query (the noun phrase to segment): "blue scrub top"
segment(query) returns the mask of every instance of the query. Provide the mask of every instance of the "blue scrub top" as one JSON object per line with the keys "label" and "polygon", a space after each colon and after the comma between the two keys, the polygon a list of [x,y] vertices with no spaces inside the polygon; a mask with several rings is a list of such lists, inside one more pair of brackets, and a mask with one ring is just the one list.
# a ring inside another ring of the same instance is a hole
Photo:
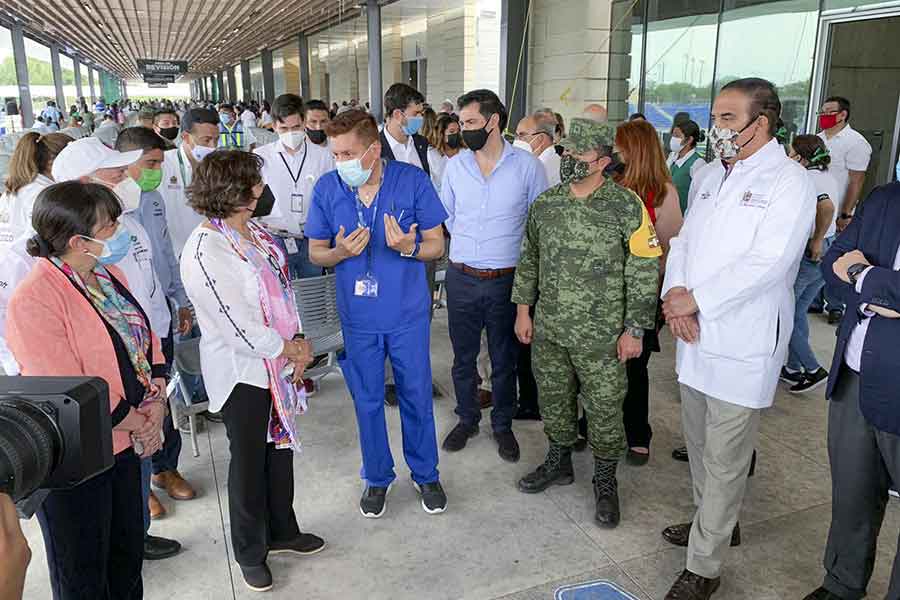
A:
{"label": "blue scrub top", "polygon": [[[390,333],[410,327],[428,319],[431,301],[426,284],[425,264],[418,259],[401,257],[399,253],[387,246],[384,225],[384,214],[403,215],[399,222],[403,231],[408,232],[413,223],[417,223],[420,232],[442,225],[447,216],[429,176],[420,168],[397,161],[388,161],[385,166],[382,185],[377,199],[377,213],[369,243],[372,253],[372,271],[378,283],[378,298],[354,296],[355,282],[367,272],[367,254],[364,250],[359,256],[346,259],[335,266],[338,310],[343,326],[361,333]],[[304,235],[310,239],[330,241],[333,247],[336,234],[342,225],[347,236],[356,230],[359,221],[356,194],[340,178],[337,171],[331,171],[320,178],[314,188],[310,210],[304,229]],[[365,223],[372,223],[374,204],[362,211]]]}

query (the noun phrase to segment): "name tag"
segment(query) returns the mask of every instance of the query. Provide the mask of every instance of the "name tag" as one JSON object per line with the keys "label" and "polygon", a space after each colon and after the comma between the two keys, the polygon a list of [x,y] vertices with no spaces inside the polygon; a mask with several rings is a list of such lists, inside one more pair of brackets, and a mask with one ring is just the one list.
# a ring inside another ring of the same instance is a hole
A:
{"label": "name tag", "polygon": [[290,254],[294,254],[298,253],[299,249],[296,241],[293,237],[288,237],[283,240],[288,253]]}
{"label": "name tag", "polygon": [[304,194],[297,192],[293,192],[291,195],[291,208],[292,212],[302,214],[303,212],[303,206]]}
{"label": "name tag", "polygon": [[767,208],[770,202],[769,196],[762,194],[755,193],[748,191],[743,194],[740,203],[741,206],[756,208]]}
{"label": "name tag", "polygon": [[367,274],[358,278],[355,283],[354,290],[354,295],[358,297],[378,298],[378,283],[374,276],[370,273]]}

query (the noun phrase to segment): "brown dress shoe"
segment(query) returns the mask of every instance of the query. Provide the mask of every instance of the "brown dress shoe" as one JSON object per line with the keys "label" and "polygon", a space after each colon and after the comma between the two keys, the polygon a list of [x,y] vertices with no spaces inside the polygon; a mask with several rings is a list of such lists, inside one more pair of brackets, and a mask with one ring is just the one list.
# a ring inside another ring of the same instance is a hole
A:
{"label": "brown dress shoe", "polygon": [[[665,540],[674,545],[687,548],[688,544],[692,523],[688,522],[667,527],[662,531],[662,535]],[[733,531],[730,546],[735,547],[741,545],[741,536],[739,524],[737,523]]]}
{"label": "brown dress shoe", "polygon": [[166,510],[153,491],[151,491],[148,500],[148,507],[151,520],[155,520],[164,517],[166,514]]}
{"label": "brown dress shoe", "polygon": [[720,582],[720,578],[708,579],[685,569],[665,596],[665,600],[708,600],[715,592],[719,588]]}
{"label": "brown dress shoe", "polygon": [[488,408],[492,407],[492,392],[488,390],[479,389],[478,394],[480,407],[482,410]]}
{"label": "brown dress shoe", "polygon": [[196,496],[196,492],[192,487],[180,474],[177,470],[171,470],[152,476],[151,482],[155,488],[165,491],[173,500],[191,500]]}

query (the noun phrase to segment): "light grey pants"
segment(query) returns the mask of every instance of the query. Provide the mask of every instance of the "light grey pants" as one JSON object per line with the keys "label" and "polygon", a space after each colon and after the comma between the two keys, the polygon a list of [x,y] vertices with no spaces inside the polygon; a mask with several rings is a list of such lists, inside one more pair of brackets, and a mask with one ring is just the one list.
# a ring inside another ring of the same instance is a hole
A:
{"label": "light grey pants", "polygon": [[733,529],[737,522],[745,492],[752,453],[758,438],[760,411],[714,398],[685,385],[681,385],[682,411],[682,422],[692,477],[694,500],[697,509],[690,532],[686,569],[709,579],[719,576],[725,551],[729,545]]}

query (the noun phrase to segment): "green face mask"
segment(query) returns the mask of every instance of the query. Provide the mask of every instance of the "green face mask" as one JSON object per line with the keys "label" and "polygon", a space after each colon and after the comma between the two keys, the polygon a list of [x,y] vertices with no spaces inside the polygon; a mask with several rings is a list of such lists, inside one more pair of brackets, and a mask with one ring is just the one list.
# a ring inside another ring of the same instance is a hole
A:
{"label": "green face mask", "polygon": [[560,176],[562,184],[568,184],[582,180],[590,175],[590,163],[585,161],[581,161],[570,155],[565,155],[561,158],[560,169]]}
{"label": "green face mask", "polygon": [[145,192],[151,191],[156,189],[160,186],[162,179],[162,169],[142,169],[140,177],[137,181],[137,183],[141,190]]}

